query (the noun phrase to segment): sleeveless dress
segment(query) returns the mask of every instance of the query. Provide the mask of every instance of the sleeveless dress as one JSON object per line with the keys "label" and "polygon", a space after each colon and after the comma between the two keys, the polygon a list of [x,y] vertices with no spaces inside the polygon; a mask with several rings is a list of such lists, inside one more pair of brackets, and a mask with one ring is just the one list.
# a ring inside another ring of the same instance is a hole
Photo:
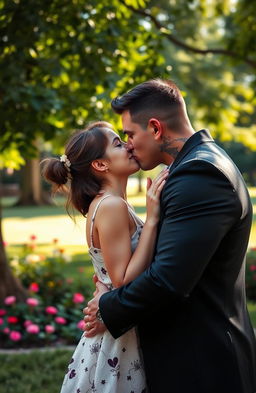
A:
{"label": "sleeveless dress", "polygon": [[[99,334],[91,338],[87,338],[83,334],[77,346],[69,364],[60,393],[146,393],[146,383],[142,358],[140,351],[139,344],[136,332],[136,328],[133,328],[115,340],[108,331]],[[90,230],[91,244],[89,251],[96,275],[111,290],[113,286],[105,266],[101,250],[93,246],[93,226],[98,207],[102,201],[111,195],[105,195],[97,204],[92,218],[92,222]],[[143,223],[136,215],[131,207],[124,201],[127,205],[129,213],[134,220],[137,229],[131,238],[131,248],[133,253],[137,245],[143,225]]]}

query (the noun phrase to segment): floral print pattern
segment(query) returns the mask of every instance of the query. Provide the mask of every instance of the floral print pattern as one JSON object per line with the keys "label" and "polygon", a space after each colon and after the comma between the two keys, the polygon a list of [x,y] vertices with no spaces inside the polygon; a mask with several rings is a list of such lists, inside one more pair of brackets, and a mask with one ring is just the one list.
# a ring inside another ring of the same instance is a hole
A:
{"label": "floral print pattern", "polygon": [[139,393],[146,392],[145,376],[138,346],[138,342],[135,327],[116,340],[107,331],[102,335],[98,335],[92,338],[86,338],[83,334],[68,366],[68,371],[66,375],[62,386],[61,393]]}

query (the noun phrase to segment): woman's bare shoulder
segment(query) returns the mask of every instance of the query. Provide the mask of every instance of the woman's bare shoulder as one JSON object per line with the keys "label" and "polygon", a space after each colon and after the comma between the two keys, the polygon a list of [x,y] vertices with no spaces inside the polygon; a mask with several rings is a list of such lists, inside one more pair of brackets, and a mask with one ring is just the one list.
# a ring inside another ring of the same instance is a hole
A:
{"label": "woman's bare shoulder", "polygon": [[100,205],[99,214],[107,214],[111,213],[111,214],[115,213],[116,214],[120,213],[120,214],[128,211],[128,208],[126,203],[124,199],[118,196],[111,195],[101,201]]}

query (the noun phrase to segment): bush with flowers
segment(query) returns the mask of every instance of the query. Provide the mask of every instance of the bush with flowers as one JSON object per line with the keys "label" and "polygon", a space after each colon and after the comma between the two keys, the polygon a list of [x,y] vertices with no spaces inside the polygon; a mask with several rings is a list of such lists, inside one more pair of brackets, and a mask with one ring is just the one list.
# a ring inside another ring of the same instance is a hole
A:
{"label": "bush with flowers", "polygon": [[35,253],[35,237],[31,238],[31,243],[25,247],[22,257],[13,259],[10,263],[15,275],[19,277],[24,286],[28,291],[28,297],[24,303],[17,303],[15,296],[9,296],[5,298],[4,304],[0,305],[0,346],[6,348],[16,347],[20,346],[25,347],[76,343],[81,335],[84,322],[82,319],[83,315],[82,310],[89,296],[89,290],[85,285],[84,280],[79,281],[65,278],[64,267],[68,263],[68,259],[63,251],[57,247],[57,240],[54,241],[55,248],[51,257],[44,257],[40,256]]}
{"label": "bush with flowers", "polygon": [[256,247],[249,249],[247,254],[246,273],[246,290],[247,298],[252,301],[256,303]]}

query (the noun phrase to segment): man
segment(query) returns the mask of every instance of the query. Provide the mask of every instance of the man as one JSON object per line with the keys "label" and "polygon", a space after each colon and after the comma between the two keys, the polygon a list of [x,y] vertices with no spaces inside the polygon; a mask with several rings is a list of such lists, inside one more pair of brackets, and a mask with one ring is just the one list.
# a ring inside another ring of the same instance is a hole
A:
{"label": "man", "polygon": [[187,115],[185,103],[176,85],[170,81],[156,79],[141,84],[112,102],[113,109],[122,116],[124,132],[128,137],[128,148],[145,171],[151,169],[162,163],[170,166],[170,175],[162,192],[161,201],[161,213],[155,254],[150,268],[129,284],[107,293],[103,285],[97,283],[98,293],[85,310],[88,337],[106,327],[116,339],[133,326],[137,326],[144,358],[148,385],[150,393],[252,393],[256,391],[256,345],[246,306],[244,275],[246,251],[251,227],[252,209],[249,196],[241,174],[226,153],[217,146],[207,130],[194,132]]}

